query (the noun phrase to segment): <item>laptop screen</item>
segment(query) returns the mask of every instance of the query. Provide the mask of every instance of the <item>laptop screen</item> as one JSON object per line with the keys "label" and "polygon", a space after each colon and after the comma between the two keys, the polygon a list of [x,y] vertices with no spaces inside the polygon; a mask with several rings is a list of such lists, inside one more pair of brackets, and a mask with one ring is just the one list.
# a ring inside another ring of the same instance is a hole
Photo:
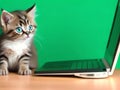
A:
{"label": "laptop screen", "polygon": [[112,29],[110,35],[107,47],[105,55],[105,59],[106,59],[110,66],[111,68],[112,66],[114,61],[115,53],[116,55],[116,50],[117,50],[120,39],[120,5],[117,6],[119,7],[117,7],[115,16]]}
{"label": "laptop screen", "polygon": [[120,35],[118,36],[119,38],[118,37],[115,41],[115,39],[113,40],[114,42],[111,41],[110,43],[111,43],[106,50],[105,57],[105,58],[107,61],[111,69],[112,69],[112,67],[116,53],[117,49],[118,49],[118,45],[120,40]]}

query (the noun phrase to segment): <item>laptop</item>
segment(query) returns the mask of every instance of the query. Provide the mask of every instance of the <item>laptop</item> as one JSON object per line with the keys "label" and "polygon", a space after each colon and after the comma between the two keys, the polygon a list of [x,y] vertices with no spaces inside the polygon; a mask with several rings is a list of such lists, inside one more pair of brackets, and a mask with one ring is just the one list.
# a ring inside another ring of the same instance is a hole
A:
{"label": "laptop", "polygon": [[35,72],[34,70],[34,75],[48,75],[46,76],[50,75],[49,76],[53,75],[57,76],[55,75],[73,75],[78,77],[87,78],[104,78],[110,76],[108,75],[112,75],[115,69],[116,65],[120,52],[120,38],[119,38],[115,48],[114,54],[111,54],[114,56],[110,56],[113,58],[111,60],[113,61],[109,61],[105,59],[96,59],[88,60],[90,59],[86,60],[76,60],[58,61],[48,62],[44,64],[41,68],[36,68]]}
{"label": "laptop", "polygon": [[119,8],[117,8],[114,19],[113,23],[109,37],[105,52],[104,57],[102,58],[89,59],[79,60],[66,60],[56,61],[52,61],[44,63],[41,67],[37,67],[34,72],[34,75],[39,76],[43,75],[46,76],[69,75],[71,75],[84,78],[105,78],[113,74],[114,71],[117,63],[120,52],[120,25],[118,24],[120,20],[119,14],[120,16],[120,10],[117,9]]}

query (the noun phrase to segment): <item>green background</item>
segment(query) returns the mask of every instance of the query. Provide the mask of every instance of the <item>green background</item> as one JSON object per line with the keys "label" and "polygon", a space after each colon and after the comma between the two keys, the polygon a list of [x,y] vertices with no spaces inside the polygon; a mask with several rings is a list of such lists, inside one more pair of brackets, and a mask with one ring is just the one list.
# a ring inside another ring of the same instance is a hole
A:
{"label": "green background", "polygon": [[[70,60],[89,59],[103,58],[104,57],[109,37],[112,27],[115,14],[116,8],[118,1],[119,0],[0,0],[0,8],[2,8],[9,11],[18,10],[24,10],[31,6],[35,3],[37,8],[36,13],[37,31],[34,40],[37,49],[38,55],[38,60],[39,66],[43,65],[45,62],[50,61]],[[119,64],[118,62],[117,67],[118,68],[120,68],[120,62]],[[119,63],[120,61],[120,57],[118,61]]]}

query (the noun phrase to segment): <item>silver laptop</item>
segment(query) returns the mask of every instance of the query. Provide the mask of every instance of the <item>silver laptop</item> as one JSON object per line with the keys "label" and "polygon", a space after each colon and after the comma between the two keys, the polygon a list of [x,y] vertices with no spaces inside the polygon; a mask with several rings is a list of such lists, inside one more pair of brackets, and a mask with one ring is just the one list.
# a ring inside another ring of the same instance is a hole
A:
{"label": "silver laptop", "polygon": [[88,60],[90,59],[86,60],[75,60],[59,61],[49,62],[45,63],[42,67],[38,68],[37,67],[34,73],[34,75],[56,75],[54,76],[59,75],[73,75],[78,77],[89,78],[104,78],[110,76],[108,75],[112,75],[115,69],[116,65],[120,52],[120,34],[116,40],[113,40],[117,43],[116,44],[111,41],[110,39],[108,43],[110,45],[108,45],[106,50],[105,57],[104,59],[96,59]]}

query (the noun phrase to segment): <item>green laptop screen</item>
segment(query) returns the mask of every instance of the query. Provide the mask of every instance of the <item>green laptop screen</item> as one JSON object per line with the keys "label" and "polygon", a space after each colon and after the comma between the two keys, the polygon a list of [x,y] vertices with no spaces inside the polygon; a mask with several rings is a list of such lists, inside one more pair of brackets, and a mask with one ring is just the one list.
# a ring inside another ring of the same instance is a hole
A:
{"label": "green laptop screen", "polygon": [[115,17],[114,20],[113,25],[109,39],[109,40],[106,51],[105,56],[105,58],[111,67],[112,67],[113,62],[115,54],[116,54],[117,46],[120,40],[120,4],[118,4],[118,8],[117,6]]}

